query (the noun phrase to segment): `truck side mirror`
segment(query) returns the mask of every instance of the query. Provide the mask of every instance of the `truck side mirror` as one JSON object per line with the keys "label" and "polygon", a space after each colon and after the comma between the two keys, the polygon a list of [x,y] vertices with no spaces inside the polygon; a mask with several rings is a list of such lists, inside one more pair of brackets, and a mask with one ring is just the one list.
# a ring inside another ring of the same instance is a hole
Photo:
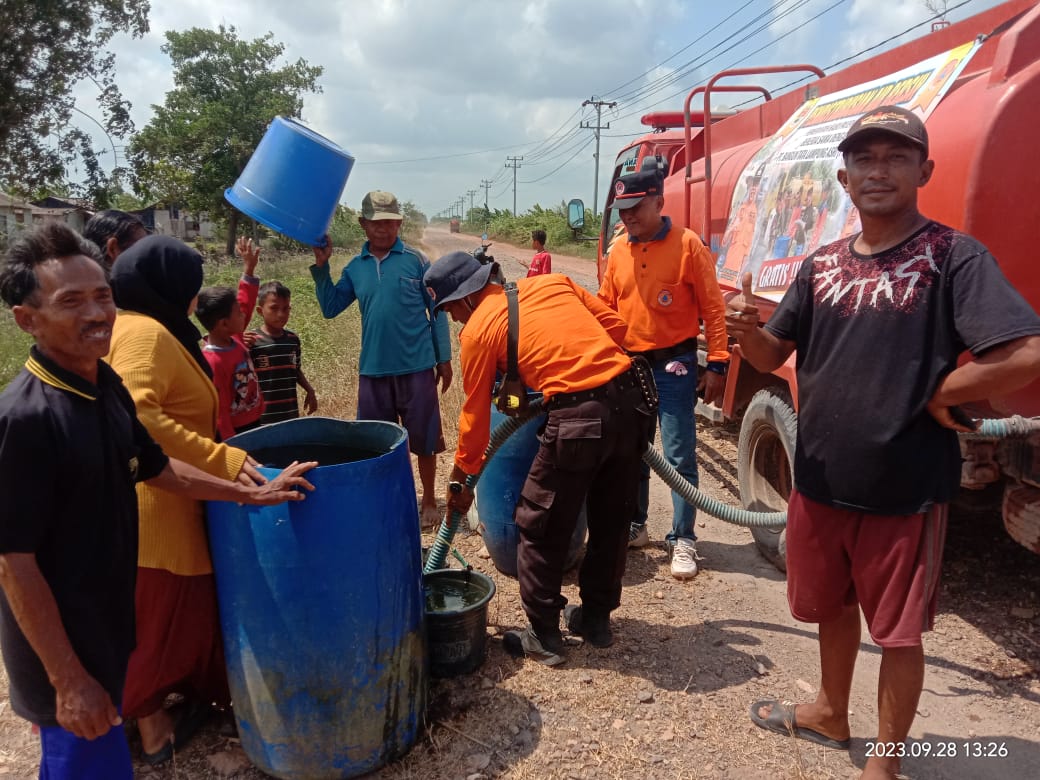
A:
{"label": "truck side mirror", "polygon": [[569,201],[567,208],[568,222],[569,227],[575,231],[584,229],[585,213],[585,208],[582,200],[578,199],[573,199]]}

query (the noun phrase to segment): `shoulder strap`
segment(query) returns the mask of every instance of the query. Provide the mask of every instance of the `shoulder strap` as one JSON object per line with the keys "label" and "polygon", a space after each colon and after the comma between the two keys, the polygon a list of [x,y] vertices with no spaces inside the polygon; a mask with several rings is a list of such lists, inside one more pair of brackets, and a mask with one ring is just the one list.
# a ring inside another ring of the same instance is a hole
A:
{"label": "shoulder strap", "polygon": [[508,326],[507,345],[507,363],[506,378],[513,380],[519,379],[518,360],[519,315],[518,298],[518,289],[515,282],[508,282],[503,285],[507,301]]}

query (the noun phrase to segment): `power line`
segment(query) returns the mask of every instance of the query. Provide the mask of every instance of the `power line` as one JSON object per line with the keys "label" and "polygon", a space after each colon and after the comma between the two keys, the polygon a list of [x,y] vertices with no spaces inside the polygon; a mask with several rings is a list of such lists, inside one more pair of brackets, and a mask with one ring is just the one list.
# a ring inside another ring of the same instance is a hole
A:
{"label": "power line", "polygon": [[[952,8],[947,9],[942,13],[938,13],[902,31],[856,53],[828,65],[822,69],[826,72],[830,72],[837,68],[889,43],[916,29],[943,17],[952,11],[969,4],[972,0],[964,0]],[[775,92],[779,93],[813,76],[809,74],[793,80],[777,88]],[[753,98],[736,104],[732,107],[738,108],[751,102]]]}
{"label": "power line", "polygon": [[[684,78],[697,69],[707,64],[735,46],[758,34],[793,10],[796,10],[810,0],[780,0],[774,8],[771,3],[766,10],[746,21],[743,25],[720,41],[681,65],[670,73],[662,76],[638,88],[614,97],[618,101],[630,102],[648,99],[652,95]],[[752,31],[747,36],[719,52],[725,44],[748,30]],[[790,2],[798,3],[795,7],[774,18],[773,15]],[[766,22],[753,29],[763,18]]]}
{"label": "power line", "polygon": [[593,138],[588,138],[583,146],[577,149],[575,153],[563,163],[552,171],[534,180],[524,181],[519,183],[530,184],[536,183],[548,178],[556,173],[568,164],[580,154],[588,145],[592,143]]}
{"label": "power line", "polygon": [[617,91],[629,85],[650,74],[696,44],[704,40],[708,36],[735,16],[739,15],[743,11],[749,6],[753,4],[756,0],[749,0],[747,2],[709,30],[702,34],[685,46],[641,74],[618,86],[606,94],[610,95]]}
{"label": "power line", "polygon": [[[694,87],[705,83],[707,79],[701,79],[694,84],[626,114],[622,114],[619,118],[627,118],[641,113],[651,108],[671,100],[681,95],[685,95]],[[773,46],[794,33],[799,32],[801,28],[795,28],[783,34],[752,52],[729,64],[720,70],[726,70],[739,64],[752,56]],[[817,19],[848,1],[849,0],[837,0],[832,5],[808,19],[806,24]],[[731,49],[757,35],[761,28],[728,47],[711,59],[715,59]],[[799,5],[787,11],[784,15],[788,14],[802,7],[808,0],[803,0]]]}

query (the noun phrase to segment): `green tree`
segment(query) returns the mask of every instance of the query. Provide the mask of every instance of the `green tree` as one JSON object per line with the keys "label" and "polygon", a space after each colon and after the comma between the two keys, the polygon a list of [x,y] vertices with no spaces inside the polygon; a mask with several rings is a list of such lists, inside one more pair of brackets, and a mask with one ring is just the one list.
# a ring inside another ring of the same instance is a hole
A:
{"label": "green tree", "polygon": [[[148,0],[70,0],[65,3],[39,0],[3,0],[0,13],[0,188],[26,193],[64,181],[67,165],[77,158],[83,162],[87,177],[86,194],[104,204],[108,180],[98,157],[107,150],[95,150],[90,137],[79,125],[88,120],[100,124],[109,137],[123,138],[134,129],[129,114],[130,104],[124,100],[113,78],[115,56],[107,48],[115,33],[126,32],[138,37],[149,31],[147,17],[150,7]],[[97,85],[100,121],[76,108],[71,92],[76,84],[87,79]]]}
{"label": "green tree", "polygon": [[227,253],[233,253],[239,215],[223,198],[224,190],[238,178],[269,124],[278,115],[299,117],[305,92],[321,92],[317,80],[324,70],[303,61],[279,65],[285,46],[274,41],[272,32],[251,41],[240,40],[233,25],[213,30],[194,28],[183,32],[169,31],[163,50],[172,60],[175,88],[166,94],[163,106],[153,106],[154,117],[130,144],[135,190],[153,200],[172,201],[196,211],[227,217]]}

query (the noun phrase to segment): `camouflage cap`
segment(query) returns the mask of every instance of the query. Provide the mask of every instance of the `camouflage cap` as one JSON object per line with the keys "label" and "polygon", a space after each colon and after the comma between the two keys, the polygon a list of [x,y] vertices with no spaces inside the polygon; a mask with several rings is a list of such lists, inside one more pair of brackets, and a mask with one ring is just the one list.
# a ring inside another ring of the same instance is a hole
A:
{"label": "camouflage cap", "polygon": [[391,193],[383,191],[373,191],[366,194],[363,200],[361,214],[362,219],[374,221],[379,220],[404,220],[396,197]]}

